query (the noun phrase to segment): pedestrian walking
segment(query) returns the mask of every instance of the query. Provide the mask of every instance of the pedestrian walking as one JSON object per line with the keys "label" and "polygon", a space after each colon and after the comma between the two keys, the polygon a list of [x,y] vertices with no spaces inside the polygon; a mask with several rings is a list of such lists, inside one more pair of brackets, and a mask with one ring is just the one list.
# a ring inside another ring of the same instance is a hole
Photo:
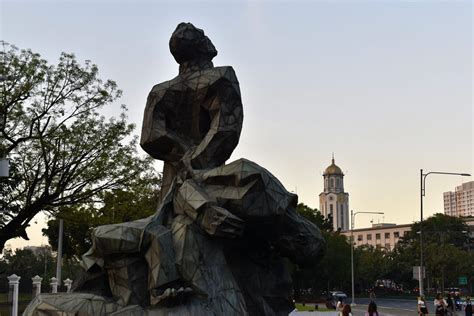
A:
{"label": "pedestrian walking", "polygon": [[375,289],[371,289],[369,295],[369,297],[371,302],[375,302],[376,296],[374,290]]}
{"label": "pedestrian walking", "polygon": [[440,293],[437,293],[434,301],[435,315],[439,315],[442,316],[447,315],[446,310],[447,304],[446,302]]}
{"label": "pedestrian walking", "polygon": [[428,314],[428,310],[425,298],[424,296],[420,296],[419,298],[418,296],[417,306],[418,314],[419,316],[423,316]]}
{"label": "pedestrian walking", "polygon": [[454,302],[452,298],[450,293],[448,293],[446,301],[446,311],[448,316],[452,316],[454,312]]}
{"label": "pedestrian walking", "polygon": [[342,312],[344,306],[344,302],[342,297],[340,297],[339,296],[338,301],[336,305],[336,310],[340,312]]}
{"label": "pedestrian walking", "polygon": [[465,316],[472,316],[473,314],[472,303],[469,296],[467,296],[466,299],[466,303],[464,308],[465,312]]}
{"label": "pedestrian walking", "polygon": [[339,316],[352,316],[351,309],[350,305],[349,304],[345,304],[342,310],[339,314]]}
{"label": "pedestrian walking", "polygon": [[462,309],[462,301],[460,295],[460,293],[459,292],[455,292],[454,297],[454,306],[456,311],[461,311]]}
{"label": "pedestrian walking", "polygon": [[377,306],[375,302],[373,301],[371,301],[368,306],[368,310],[365,314],[365,316],[379,316],[377,309]]}

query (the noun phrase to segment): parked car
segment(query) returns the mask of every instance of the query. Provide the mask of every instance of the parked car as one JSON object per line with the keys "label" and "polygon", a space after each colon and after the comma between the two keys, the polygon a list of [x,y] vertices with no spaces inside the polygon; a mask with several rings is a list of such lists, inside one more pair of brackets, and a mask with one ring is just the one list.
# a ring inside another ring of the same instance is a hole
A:
{"label": "parked car", "polygon": [[445,294],[449,294],[456,295],[454,294],[461,295],[462,295],[462,290],[460,288],[454,287],[449,288],[445,289]]}
{"label": "parked car", "polygon": [[347,298],[347,296],[344,292],[340,291],[332,291],[331,294],[334,300],[338,300],[342,298],[344,300],[348,299]]}

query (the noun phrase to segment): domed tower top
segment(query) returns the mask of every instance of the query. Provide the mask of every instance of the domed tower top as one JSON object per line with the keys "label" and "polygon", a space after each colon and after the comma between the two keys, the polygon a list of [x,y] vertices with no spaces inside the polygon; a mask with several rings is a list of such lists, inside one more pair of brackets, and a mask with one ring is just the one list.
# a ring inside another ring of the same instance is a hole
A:
{"label": "domed tower top", "polygon": [[335,175],[339,175],[344,176],[344,175],[341,169],[335,163],[334,155],[333,154],[332,160],[332,164],[326,168],[325,173],[324,171],[323,176]]}
{"label": "domed tower top", "polygon": [[335,164],[334,153],[332,157],[332,162],[330,166],[327,167],[323,174],[324,180],[324,192],[332,192],[337,193],[344,192],[343,180],[344,174],[341,169],[340,167]]}

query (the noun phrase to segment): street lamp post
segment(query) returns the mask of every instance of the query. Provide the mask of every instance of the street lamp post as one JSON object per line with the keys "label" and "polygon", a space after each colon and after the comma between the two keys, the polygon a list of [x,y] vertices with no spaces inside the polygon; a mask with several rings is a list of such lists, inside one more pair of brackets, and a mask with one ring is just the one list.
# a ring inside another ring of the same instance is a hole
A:
{"label": "street lamp post", "polygon": [[440,172],[429,172],[425,174],[423,173],[423,169],[420,169],[420,254],[419,289],[419,295],[422,296],[424,295],[423,285],[424,279],[423,255],[423,232],[422,228],[423,222],[423,198],[425,195],[425,183],[426,177],[430,174],[458,175],[461,176],[472,176],[467,173],[462,173]]}
{"label": "street lamp post", "polygon": [[353,235],[354,223],[355,215],[363,213],[366,214],[385,214],[382,212],[365,212],[361,211],[359,212],[355,212],[351,209],[351,238],[350,236],[351,242],[351,269],[352,289],[352,300],[351,305],[356,305],[355,302],[355,297],[354,272],[354,260],[353,256],[354,252],[354,240]]}

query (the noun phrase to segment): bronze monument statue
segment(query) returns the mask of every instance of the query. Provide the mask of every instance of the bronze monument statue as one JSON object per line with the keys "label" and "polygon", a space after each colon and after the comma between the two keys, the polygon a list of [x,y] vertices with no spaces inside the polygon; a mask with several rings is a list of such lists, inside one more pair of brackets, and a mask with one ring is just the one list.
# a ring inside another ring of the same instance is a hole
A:
{"label": "bronze monument statue", "polygon": [[297,264],[313,263],[324,251],[325,244],[319,229],[296,212],[297,196],[288,192],[269,171],[243,158],[225,165],[238,143],[242,126],[243,114],[239,84],[232,66],[214,67],[212,61],[218,52],[203,31],[188,23],[180,23],[170,38],[170,50],[179,65],[179,75],[173,79],[154,86],[149,94],[144,115],[141,143],[142,148],[153,157],[164,161],[163,181],[158,208],[153,216],[137,221],[98,227],[93,232],[93,246],[83,257],[85,273],[71,294],[43,294],[36,298],[27,309],[26,315],[56,315],[53,311],[62,311],[77,315],[84,313],[90,315],[286,315],[294,308],[291,296],[291,278],[284,257]]}

